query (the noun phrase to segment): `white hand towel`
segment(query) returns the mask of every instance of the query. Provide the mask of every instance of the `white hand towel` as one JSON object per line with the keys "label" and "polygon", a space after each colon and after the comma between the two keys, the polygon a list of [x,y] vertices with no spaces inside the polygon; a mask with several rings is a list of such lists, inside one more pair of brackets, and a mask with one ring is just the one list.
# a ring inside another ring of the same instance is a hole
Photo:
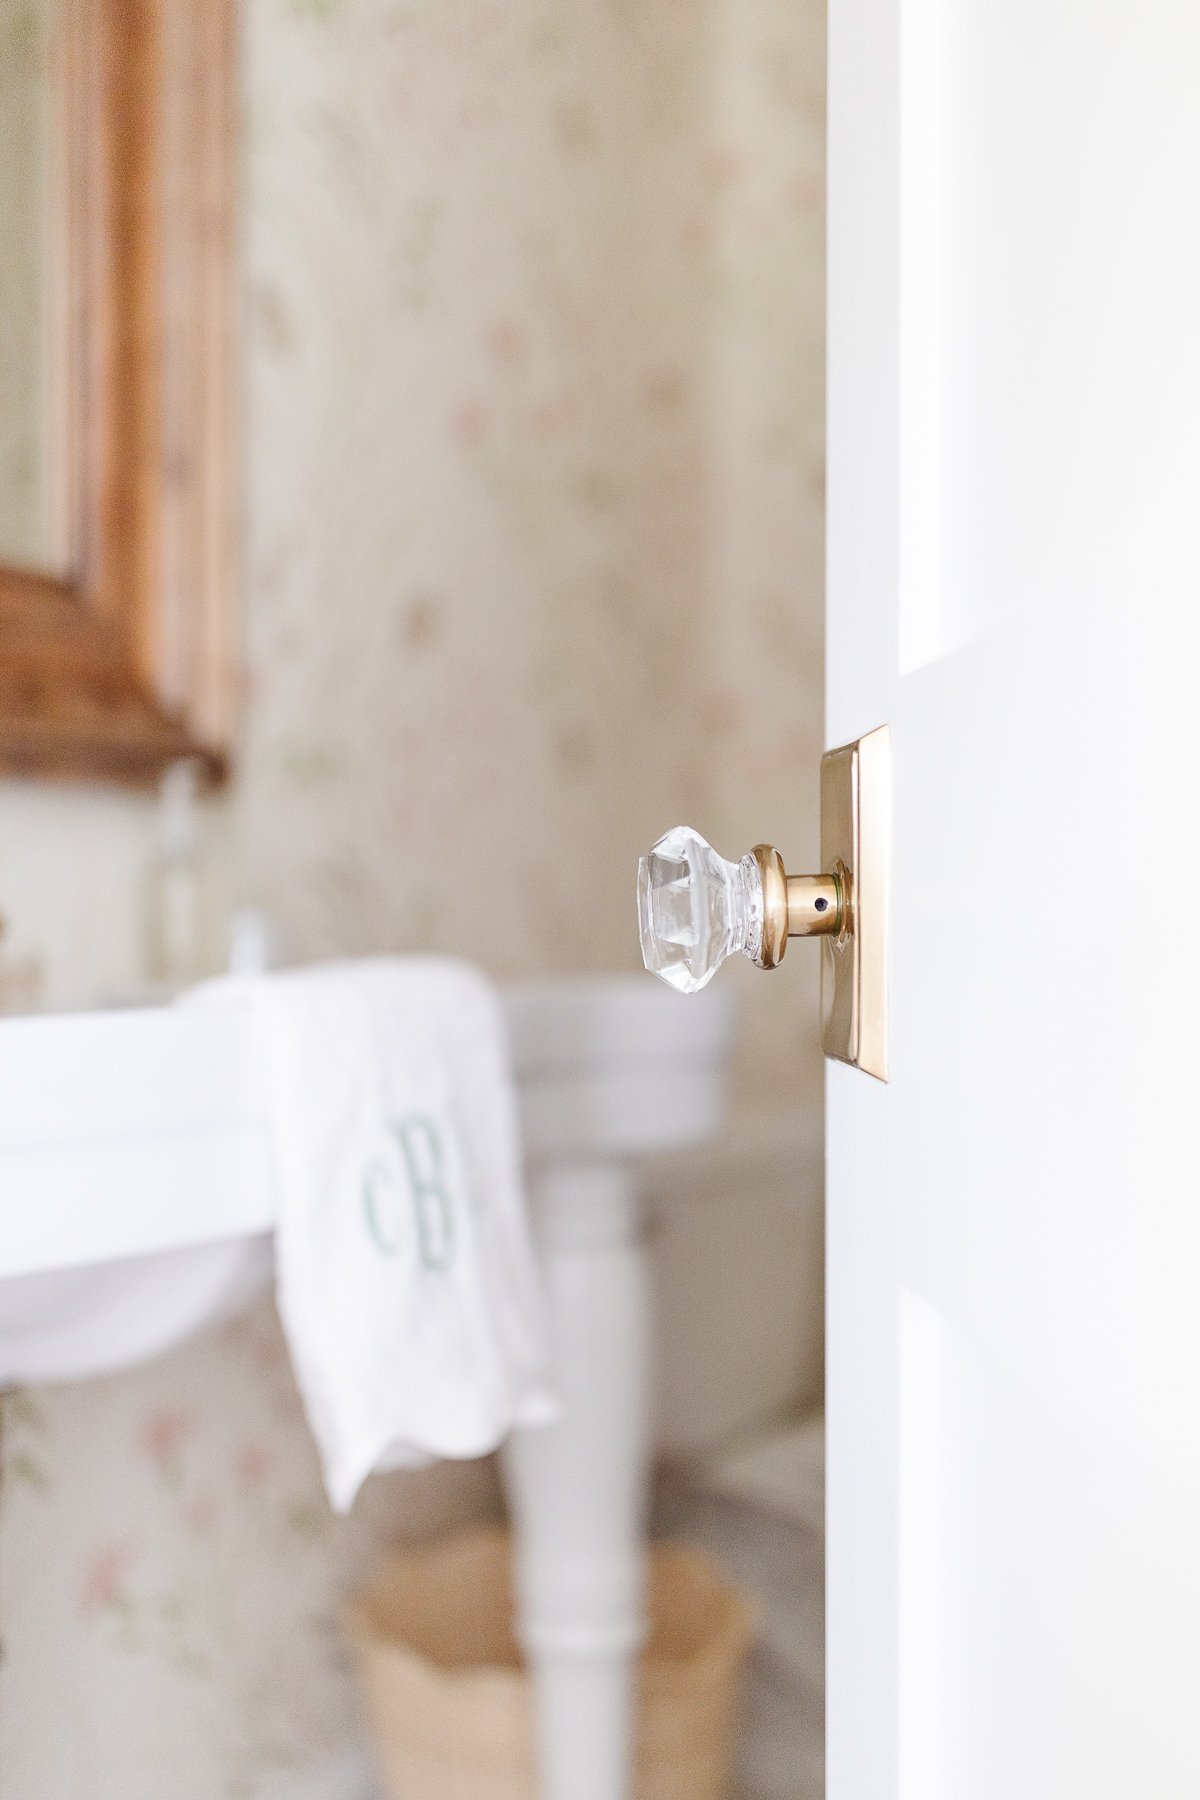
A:
{"label": "white hand towel", "polygon": [[261,1033],[278,1176],[276,1259],[278,1303],[299,1387],[318,1446],[332,1504],[344,1512],[371,1470],[486,1454],[515,1426],[553,1417],[543,1310],[524,1211],[515,1092],[499,1000],[483,976],[465,964],[432,958],[342,962],[250,982]]}

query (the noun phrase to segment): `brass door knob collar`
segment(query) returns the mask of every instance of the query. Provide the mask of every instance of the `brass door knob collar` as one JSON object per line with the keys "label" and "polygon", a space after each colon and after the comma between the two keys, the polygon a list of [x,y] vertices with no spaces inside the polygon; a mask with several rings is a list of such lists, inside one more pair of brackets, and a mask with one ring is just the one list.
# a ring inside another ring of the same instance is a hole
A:
{"label": "brass door knob collar", "polygon": [[751,852],[757,865],[762,886],[762,923],[758,951],[751,958],[760,969],[776,968],[783,959],[789,937],[840,936],[847,914],[844,871],[815,875],[788,876],[778,849],[761,843]]}

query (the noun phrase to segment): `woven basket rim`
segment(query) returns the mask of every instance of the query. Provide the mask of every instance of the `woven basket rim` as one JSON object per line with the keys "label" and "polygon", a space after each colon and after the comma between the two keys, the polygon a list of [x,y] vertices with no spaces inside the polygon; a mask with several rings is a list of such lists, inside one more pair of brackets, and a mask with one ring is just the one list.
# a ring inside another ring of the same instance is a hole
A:
{"label": "woven basket rim", "polygon": [[[433,1689],[515,1691],[527,1688],[528,1672],[525,1662],[439,1661],[395,1631],[381,1628],[371,1613],[372,1598],[383,1585],[388,1571],[402,1569],[434,1578],[438,1564],[478,1548],[511,1554],[512,1535],[501,1526],[468,1527],[413,1546],[398,1545],[386,1554],[373,1581],[347,1602],[343,1610],[345,1629],[359,1653],[392,1662],[411,1678],[417,1670]],[[745,1656],[759,1632],[763,1611],[761,1602],[734,1583],[706,1550],[693,1544],[660,1539],[649,1546],[652,1561],[677,1561],[703,1574],[717,1594],[718,1606],[712,1629],[690,1650],[644,1655],[642,1680],[656,1688],[670,1687],[677,1681],[694,1682],[698,1671],[720,1669]]]}

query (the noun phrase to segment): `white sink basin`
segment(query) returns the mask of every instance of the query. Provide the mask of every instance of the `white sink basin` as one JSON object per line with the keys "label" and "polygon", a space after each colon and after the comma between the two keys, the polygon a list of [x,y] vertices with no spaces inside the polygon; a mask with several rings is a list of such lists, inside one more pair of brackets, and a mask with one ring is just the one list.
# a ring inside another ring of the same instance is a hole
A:
{"label": "white sink basin", "polygon": [[[139,1362],[240,1304],[269,1276],[274,1199],[262,1080],[245,1001],[222,1008],[145,1010],[0,1021],[0,1387],[21,1380],[67,1378]],[[629,1155],[698,1141],[720,1125],[730,1004],[722,994],[688,1002],[642,978],[520,986],[506,994],[527,1153],[531,1164]]]}
{"label": "white sink basin", "polygon": [[514,1062],[519,1086],[525,1150],[529,1160],[631,1155],[693,1144],[718,1130],[724,1114],[726,1065],[731,1022],[729,989],[687,1000],[643,976],[568,982],[548,982],[510,988],[505,994]]}

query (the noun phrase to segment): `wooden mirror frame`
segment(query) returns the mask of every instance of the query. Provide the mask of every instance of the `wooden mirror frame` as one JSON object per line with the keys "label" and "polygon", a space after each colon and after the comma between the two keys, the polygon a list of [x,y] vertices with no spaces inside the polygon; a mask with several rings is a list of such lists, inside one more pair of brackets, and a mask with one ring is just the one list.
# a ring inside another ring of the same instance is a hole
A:
{"label": "wooden mirror frame", "polygon": [[197,756],[215,778],[226,770],[237,690],[233,517],[233,221],[237,106],[233,0],[56,0],[56,90],[61,120],[67,375],[59,447],[67,526],[65,577],[0,566],[0,772],[147,782],[179,756]]}

